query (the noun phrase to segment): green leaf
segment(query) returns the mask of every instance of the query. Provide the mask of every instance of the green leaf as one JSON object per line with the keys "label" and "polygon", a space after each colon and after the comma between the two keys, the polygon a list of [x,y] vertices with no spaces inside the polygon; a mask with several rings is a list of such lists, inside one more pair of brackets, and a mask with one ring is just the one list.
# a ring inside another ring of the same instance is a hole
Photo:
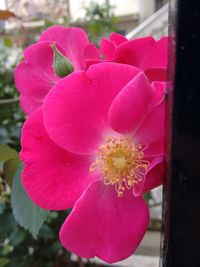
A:
{"label": "green leaf", "polygon": [[20,164],[20,160],[18,159],[10,159],[12,160],[7,160],[4,164],[4,170],[3,168],[4,177],[9,186],[13,185],[12,184],[12,181],[15,174]]}
{"label": "green leaf", "polygon": [[13,231],[13,230],[16,226],[16,222],[12,213],[10,210],[6,210],[5,212],[4,210],[4,213],[0,215],[0,230],[2,229],[4,233],[8,233]]}
{"label": "green leaf", "polygon": [[9,38],[4,38],[4,45],[7,47],[11,48],[13,45],[13,43],[11,39]]}
{"label": "green leaf", "polygon": [[6,206],[4,202],[0,202],[0,215],[3,214],[4,210],[5,210]]}
{"label": "green leaf", "polygon": [[23,187],[21,180],[21,174],[23,167],[23,165],[21,164],[15,175],[13,180],[13,184],[11,194],[11,202],[14,216],[21,226],[28,230],[33,236],[35,238],[36,238],[38,233],[46,218],[48,214],[48,211],[42,209],[35,205],[30,199],[27,195]]}
{"label": "green leaf", "polygon": [[13,149],[9,146],[4,144],[0,144],[0,162],[4,162],[11,159],[14,159],[18,158],[18,154],[16,150]]}
{"label": "green leaf", "polygon": [[4,267],[7,263],[9,263],[10,260],[6,258],[2,258],[1,256],[0,261],[0,267]]}
{"label": "green leaf", "polygon": [[150,191],[144,194],[144,198],[147,203],[147,205],[152,198],[151,192]]}
{"label": "green leaf", "polygon": [[56,74],[60,77],[64,77],[73,72],[74,69],[70,61],[57,49],[55,45],[52,45],[52,48],[54,52],[54,60],[53,64]]}
{"label": "green leaf", "polygon": [[11,245],[16,247],[17,246],[24,241],[26,237],[26,233],[24,229],[23,231],[22,227],[21,229],[18,227],[16,227],[9,237],[9,244],[11,244]]}
{"label": "green leaf", "polygon": [[55,235],[53,231],[48,225],[44,224],[40,231],[39,236],[38,234],[38,238],[41,238],[45,240],[46,241],[50,240],[56,237],[55,236]]}

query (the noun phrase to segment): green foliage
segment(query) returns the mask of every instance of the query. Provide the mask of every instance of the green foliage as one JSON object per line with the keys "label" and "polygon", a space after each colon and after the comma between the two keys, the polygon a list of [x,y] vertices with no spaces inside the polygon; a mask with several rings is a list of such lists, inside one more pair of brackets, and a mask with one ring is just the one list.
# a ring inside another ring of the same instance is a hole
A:
{"label": "green foliage", "polygon": [[4,38],[4,45],[7,47],[11,48],[13,45],[13,43],[11,39],[9,38]]}
{"label": "green foliage", "polygon": [[8,144],[17,149],[18,151],[20,148],[20,141],[19,141],[21,129],[22,124],[24,120],[24,114],[21,110],[19,106],[19,102],[18,95],[17,91],[14,85],[14,75],[13,77],[14,66],[9,64],[9,56],[13,48],[3,47],[0,50],[0,123],[0,143],[4,144]]}
{"label": "green foliage", "polygon": [[9,185],[11,188],[12,182],[12,180],[18,167],[20,163],[19,157],[18,156],[18,152],[9,146],[5,144],[0,144],[0,186],[0,196],[3,191],[4,191],[5,187],[5,184]]}
{"label": "green foliage", "polygon": [[18,154],[16,150],[12,149],[12,148],[5,144],[0,144],[0,162],[6,162],[7,160],[14,159],[18,158]]}
{"label": "green foliage", "polygon": [[13,178],[18,168],[19,168],[20,162],[19,158],[15,158],[17,159],[10,159],[5,162],[4,161],[3,170],[4,178],[8,185],[11,187],[12,185]]}
{"label": "green foliage", "polygon": [[6,194],[0,198],[0,266],[11,267],[56,267],[73,266],[70,263],[70,253],[63,248],[59,242],[58,237],[58,233],[61,226],[69,212],[50,212],[48,216],[37,237],[37,240],[33,238],[31,234],[18,224],[13,215],[11,206],[10,205],[10,194]]}
{"label": "green foliage", "polygon": [[149,201],[152,200],[152,195],[150,191],[148,193],[147,191],[144,195],[144,198],[147,203],[148,205],[149,203]]}
{"label": "green foliage", "polygon": [[111,32],[116,30],[115,24],[117,20],[116,19],[113,12],[114,8],[114,7],[108,4],[100,4],[94,1],[91,1],[89,5],[84,7],[85,11],[85,16],[87,20],[86,28],[89,36],[90,40],[95,43],[98,44],[102,36],[108,36]]}
{"label": "green foliage", "polygon": [[10,261],[6,258],[1,257],[0,260],[0,267],[3,267]]}
{"label": "green foliage", "polygon": [[21,164],[15,175],[13,182],[11,198],[11,202],[13,211],[15,218],[19,223],[22,226],[26,229],[32,234],[34,238],[36,238],[38,233],[46,218],[48,214],[48,211],[42,209],[35,205],[30,199],[27,195],[23,187],[21,180],[21,174],[23,169],[23,165]]}

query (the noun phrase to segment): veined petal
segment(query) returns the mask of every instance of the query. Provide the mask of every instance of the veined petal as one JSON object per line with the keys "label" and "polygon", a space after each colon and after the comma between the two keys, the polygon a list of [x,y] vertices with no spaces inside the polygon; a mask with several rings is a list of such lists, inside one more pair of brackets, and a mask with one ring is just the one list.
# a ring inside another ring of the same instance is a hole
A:
{"label": "veined petal", "polygon": [[137,76],[126,85],[116,97],[112,103],[109,112],[109,119],[111,127],[116,131],[122,133],[128,133],[135,130],[143,120],[149,108],[152,103],[152,99],[155,94],[155,92],[143,72],[140,72]]}
{"label": "veined petal", "polygon": [[23,95],[20,95],[20,105],[22,109],[25,113],[29,115],[30,114],[34,111],[41,106],[43,101],[41,100],[36,99],[31,97],[27,97]]}
{"label": "veined petal", "polygon": [[96,178],[96,174],[90,175],[89,171],[91,160],[89,157],[72,154],[64,150],[51,141],[43,126],[42,109],[40,108],[31,114],[25,123],[22,132],[22,150],[20,154],[21,158],[24,162],[24,169],[22,175],[22,180],[26,191],[31,199],[37,204],[43,208],[57,210],[66,209],[72,207],[74,203],[80,196],[92,180]]}
{"label": "veined petal", "polygon": [[134,198],[131,191],[127,191],[122,198],[117,197],[115,190],[112,186],[105,186],[101,181],[92,183],[76,203],[72,211],[61,228],[60,235],[61,243],[70,251],[82,257],[90,258],[97,256],[108,263],[112,263],[128,257],[133,253],[141,241],[148,226],[149,218],[148,209],[145,202],[142,197]]}
{"label": "veined petal", "polygon": [[158,156],[163,156],[165,154],[164,147],[164,135],[163,137],[152,143],[147,146],[144,151],[145,158],[150,158],[150,159],[154,158]]}
{"label": "veined petal", "polygon": [[110,129],[108,122],[108,111],[113,100],[126,84],[135,77],[140,70],[131,66],[124,65],[113,63],[102,63],[100,64],[92,65],[87,72],[82,71],[74,73],[65,78],[54,87],[45,99],[44,104],[44,124],[50,136],[50,138],[60,146],[73,153],[88,154],[95,153],[104,139],[106,131]]}
{"label": "veined petal", "polygon": [[24,96],[41,100],[44,98],[52,86],[60,79],[55,73],[53,66],[53,51],[51,47],[49,42],[45,42],[41,43],[37,43],[25,49],[24,54],[24,61],[17,66],[14,73],[15,83],[18,90]]}
{"label": "veined petal", "polygon": [[166,84],[157,82],[152,84],[155,89],[155,93],[154,98],[152,102],[152,108],[148,110],[144,119],[142,123],[138,128],[133,135],[137,142],[142,144],[144,145],[148,145],[162,138],[164,138],[165,130],[165,115],[166,109],[165,92],[164,92]]}
{"label": "veined petal", "polygon": [[149,166],[146,174],[144,179],[139,183],[133,187],[133,193],[135,197],[141,196],[142,195],[146,192],[150,191],[152,189],[157,187],[161,185],[163,181],[164,169],[164,156],[159,156],[155,158],[154,158],[150,165]]}

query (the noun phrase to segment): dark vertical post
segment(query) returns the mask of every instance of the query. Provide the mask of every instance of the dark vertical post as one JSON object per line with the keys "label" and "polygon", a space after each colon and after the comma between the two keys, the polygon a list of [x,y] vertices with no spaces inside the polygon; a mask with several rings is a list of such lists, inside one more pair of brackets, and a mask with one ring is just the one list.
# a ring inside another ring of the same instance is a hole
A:
{"label": "dark vertical post", "polygon": [[167,133],[168,141],[168,157],[167,178],[165,182],[165,196],[164,205],[165,209],[164,226],[164,241],[162,262],[161,265],[165,267],[200,267],[200,1],[198,0],[171,0],[170,21],[169,60],[169,77],[172,82],[173,93],[169,87],[169,91],[167,123],[167,129],[172,129]]}

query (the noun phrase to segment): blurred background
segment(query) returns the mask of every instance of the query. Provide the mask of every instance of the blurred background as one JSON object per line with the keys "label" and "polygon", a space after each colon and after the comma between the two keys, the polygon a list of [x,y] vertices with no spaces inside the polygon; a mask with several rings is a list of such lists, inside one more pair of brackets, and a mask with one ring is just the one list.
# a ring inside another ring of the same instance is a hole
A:
{"label": "blurred background", "polygon": [[[19,107],[19,97],[14,84],[13,75],[14,67],[23,57],[23,49],[36,41],[43,30],[52,25],[58,24],[66,26],[76,26],[85,29],[91,41],[98,45],[102,36],[108,36],[113,31],[123,34],[129,39],[150,35],[159,38],[168,33],[168,1],[162,0],[100,0],[96,1],[84,0],[0,0],[0,267],[57,267],[76,266],[80,267],[87,266],[109,266],[97,259],[89,261],[79,258],[63,249],[58,240],[58,232],[69,211],[63,212],[50,212],[46,215],[44,224],[35,238],[20,225],[13,214],[13,201],[11,201],[11,194],[13,179],[19,166],[18,152],[20,151],[20,134],[22,125],[25,119],[25,115]],[[162,188],[158,188],[145,196],[150,208],[151,220],[147,234],[135,254],[125,261],[113,265],[117,266],[138,267],[158,267],[161,222]]]}

